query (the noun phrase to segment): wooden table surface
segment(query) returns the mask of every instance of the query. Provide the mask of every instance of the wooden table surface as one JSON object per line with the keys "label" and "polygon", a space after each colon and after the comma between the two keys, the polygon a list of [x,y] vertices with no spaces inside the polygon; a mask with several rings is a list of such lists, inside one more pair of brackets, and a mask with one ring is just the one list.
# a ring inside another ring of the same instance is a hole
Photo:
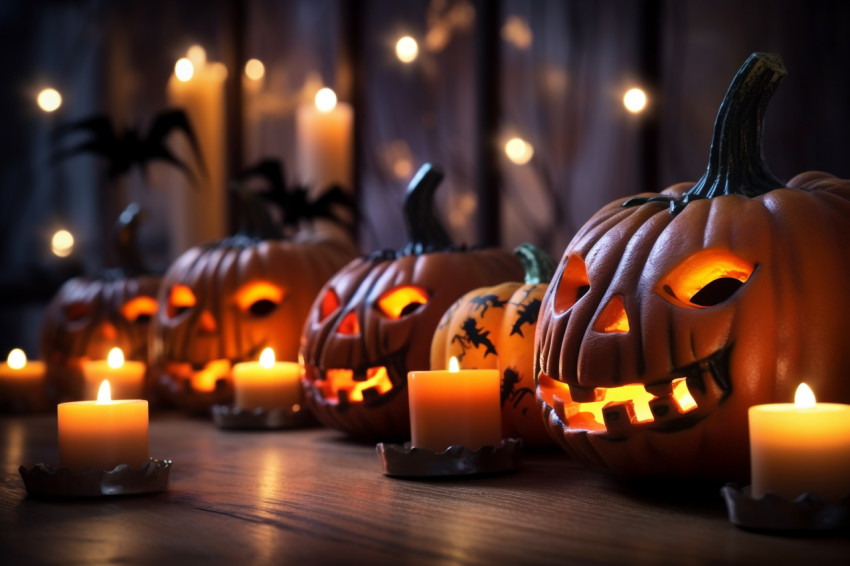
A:
{"label": "wooden table surface", "polygon": [[174,460],[168,491],[159,494],[64,501],[39,500],[28,497],[18,470],[20,464],[57,463],[55,415],[0,415],[0,563],[7,565],[34,564],[347,564],[689,564],[850,564],[850,537],[846,532],[805,538],[748,532],[731,525],[717,487],[629,484],[580,467],[559,451],[525,452],[519,472],[485,477],[420,481],[394,479],[382,475],[374,446],[354,443],[327,428],[282,432],[237,432],[218,430],[210,421],[194,420],[171,414],[153,414],[150,431],[151,457]]}

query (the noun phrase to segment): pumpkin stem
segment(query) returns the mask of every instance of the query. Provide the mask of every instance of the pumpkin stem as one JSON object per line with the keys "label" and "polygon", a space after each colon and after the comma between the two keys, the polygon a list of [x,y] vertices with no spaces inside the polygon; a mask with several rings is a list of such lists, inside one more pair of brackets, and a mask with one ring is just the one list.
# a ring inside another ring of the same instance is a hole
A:
{"label": "pumpkin stem", "polygon": [[648,202],[665,201],[670,203],[670,212],[675,215],[693,200],[736,194],[753,198],[785,185],[769,169],[763,157],[762,136],[765,110],[780,81],[787,73],[779,55],[764,53],[753,53],[739,69],[726,93],[716,117],[707,170],[697,183],[678,199],[666,197],[637,198],[626,201],[624,207],[638,205]]}
{"label": "pumpkin stem", "polygon": [[137,203],[130,203],[121,213],[114,226],[114,237],[120,265],[119,266],[125,276],[134,276],[150,272],[141,257],[138,245],[137,235],[139,223],[144,215],[142,210]]}
{"label": "pumpkin stem", "polygon": [[525,275],[525,284],[530,285],[550,282],[558,265],[550,255],[540,248],[528,242],[519,245],[513,250],[522,265]]}
{"label": "pumpkin stem", "polygon": [[239,227],[237,235],[245,236],[250,238],[269,239],[279,239],[283,238],[282,232],[272,219],[264,200],[244,188],[238,188],[232,192],[235,196]]}
{"label": "pumpkin stem", "polygon": [[442,170],[426,162],[419,170],[409,184],[403,207],[404,218],[408,236],[408,242],[401,251],[401,255],[420,254],[432,249],[443,249],[452,246],[452,240],[436,216],[434,209],[434,194],[444,176]]}

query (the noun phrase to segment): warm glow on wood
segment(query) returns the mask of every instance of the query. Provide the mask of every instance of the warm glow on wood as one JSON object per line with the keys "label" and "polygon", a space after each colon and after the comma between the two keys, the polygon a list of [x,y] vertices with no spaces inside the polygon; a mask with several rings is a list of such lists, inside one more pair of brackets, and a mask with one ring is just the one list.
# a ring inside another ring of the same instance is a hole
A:
{"label": "warm glow on wood", "polygon": [[107,358],[107,363],[110,368],[116,369],[121,368],[124,364],[124,355],[122,350],[117,347],[113,347],[109,352]]}
{"label": "warm glow on wood", "polygon": [[795,393],[795,407],[801,409],[806,409],[813,408],[816,404],[816,400],[813,392],[807,384],[801,383],[798,387]]}
{"label": "warm glow on wood", "polygon": [[104,380],[101,384],[98,391],[97,398],[97,403],[102,404],[111,402],[111,390],[110,385],[108,380]]}
{"label": "warm glow on wood", "polygon": [[26,366],[27,360],[25,352],[22,349],[16,348],[9,352],[7,359],[7,364],[9,368],[17,370],[21,369]]}
{"label": "warm glow on wood", "polygon": [[335,108],[337,104],[337,97],[334,91],[330,88],[324,87],[317,92],[314,99],[316,108],[321,112],[329,112]]}
{"label": "warm glow on wood", "polygon": [[270,369],[274,367],[275,361],[275,351],[270,347],[266,347],[262,352],[259,358],[259,363],[263,368]]}
{"label": "warm glow on wood", "polygon": [[411,63],[417,59],[419,49],[418,44],[414,38],[409,36],[403,36],[396,42],[395,49],[397,58],[404,63]]}

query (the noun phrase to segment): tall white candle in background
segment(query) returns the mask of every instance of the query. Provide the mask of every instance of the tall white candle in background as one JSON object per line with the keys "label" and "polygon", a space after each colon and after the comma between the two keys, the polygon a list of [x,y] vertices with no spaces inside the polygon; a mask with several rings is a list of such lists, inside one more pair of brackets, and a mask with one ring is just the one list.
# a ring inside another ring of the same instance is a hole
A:
{"label": "tall white candle in background", "polygon": [[167,85],[167,96],[170,107],[182,108],[188,116],[201,150],[206,176],[199,168],[188,140],[182,138],[174,144],[178,157],[194,171],[201,181],[194,186],[185,174],[175,169],[172,175],[168,193],[173,200],[171,221],[172,255],[175,256],[194,245],[224,237],[227,231],[226,214],[225,91],[223,86],[228,72],[222,63],[206,61],[206,52],[199,46],[193,46],[189,50],[186,57],[178,61]]}
{"label": "tall white candle in background", "polygon": [[337,101],[335,93],[330,88],[322,88],[317,92],[313,104],[301,104],[296,111],[296,172],[300,181],[311,188],[313,194],[321,194],[329,185],[338,184],[350,189],[353,183],[352,157],[352,140],[353,112],[350,104]]}
{"label": "tall white candle in background", "polygon": [[795,397],[795,403],[757,405],[749,408],[749,430],[751,450],[752,496],[760,499],[765,493],[772,492],[792,500],[804,493],[817,494],[827,501],[836,501],[850,494],[850,405],[831,403],[816,403],[812,391],[805,384],[801,384]]}

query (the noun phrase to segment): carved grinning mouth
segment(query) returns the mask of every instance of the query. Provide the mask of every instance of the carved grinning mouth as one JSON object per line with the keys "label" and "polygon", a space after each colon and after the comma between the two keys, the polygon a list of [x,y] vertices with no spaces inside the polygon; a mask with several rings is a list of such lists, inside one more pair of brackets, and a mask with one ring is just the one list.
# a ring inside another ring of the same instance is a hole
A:
{"label": "carved grinning mouth", "polygon": [[538,380],[539,394],[569,430],[603,434],[611,438],[625,437],[631,429],[642,428],[665,432],[674,432],[691,426],[709,414],[731,394],[731,381],[729,377],[728,360],[731,347],[726,347],[706,358],[678,368],[670,374],[675,377],[650,384],[632,384],[611,388],[585,388],[566,384],[541,373]]}
{"label": "carved grinning mouth", "polygon": [[399,374],[393,370],[392,364],[369,367],[365,370],[356,371],[349,368],[332,368],[323,370],[315,367],[308,368],[313,377],[313,384],[327,403],[343,408],[353,403],[373,404],[381,400],[383,396],[393,390],[395,381],[394,377]]}
{"label": "carved grinning mouth", "polygon": [[230,376],[231,370],[231,362],[226,359],[217,359],[205,363],[195,364],[187,362],[168,362],[166,365],[166,373],[185,381],[192,391],[211,392],[215,390],[219,381],[225,380]]}

